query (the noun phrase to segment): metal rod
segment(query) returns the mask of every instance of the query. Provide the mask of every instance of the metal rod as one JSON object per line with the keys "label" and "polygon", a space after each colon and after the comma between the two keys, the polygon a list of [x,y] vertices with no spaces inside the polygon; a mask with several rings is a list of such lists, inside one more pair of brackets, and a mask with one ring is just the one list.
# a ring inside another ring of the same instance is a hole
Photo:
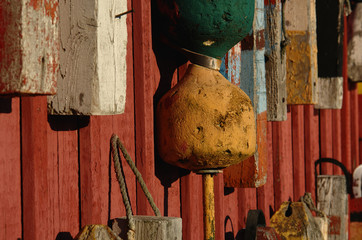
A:
{"label": "metal rod", "polygon": [[203,201],[204,217],[204,239],[207,240],[215,240],[215,212],[214,191],[214,174],[202,174],[203,186]]}

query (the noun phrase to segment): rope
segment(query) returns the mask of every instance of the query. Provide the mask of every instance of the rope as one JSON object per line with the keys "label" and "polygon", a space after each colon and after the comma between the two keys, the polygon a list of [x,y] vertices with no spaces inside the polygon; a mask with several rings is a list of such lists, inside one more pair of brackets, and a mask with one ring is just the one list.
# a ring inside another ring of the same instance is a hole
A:
{"label": "rope", "polygon": [[135,229],[136,231],[135,223],[133,218],[132,209],[127,193],[125,180],[121,169],[119,149],[121,150],[124,157],[136,177],[136,179],[139,183],[154,212],[156,216],[161,216],[160,212],[155,204],[153,199],[141,175],[124,146],[117,135],[113,134],[111,138],[111,144],[112,152],[117,179],[120,185],[121,192],[123,200],[126,210],[126,215],[128,220],[128,224],[129,230],[127,234],[129,240],[135,239]]}

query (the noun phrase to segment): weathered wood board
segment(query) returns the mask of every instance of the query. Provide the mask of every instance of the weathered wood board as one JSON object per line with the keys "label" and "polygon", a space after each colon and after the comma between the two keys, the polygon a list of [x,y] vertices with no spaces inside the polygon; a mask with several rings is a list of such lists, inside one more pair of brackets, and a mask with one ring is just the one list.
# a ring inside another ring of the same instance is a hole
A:
{"label": "weathered wood board", "polygon": [[344,8],[344,0],[335,0],[331,1],[327,0],[316,0],[317,24],[317,35],[318,57],[318,74],[317,89],[318,101],[315,107],[318,109],[341,109],[343,98],[343,80],[342,73],[343,57],[342,59],[343,51],[343,30],[344,26],[343,22]]}
{"label": "weathered wood board", "polygon": [[348,48],[348,76],[350,80],[355,82],[362,81],[362,3],[356,3],[356,6],[349,18],[351,30],[352,35],[349,37]]}
{"label": "weathered wood board", "polygon": [[257,129],[257,150],[253,157],[248,158],[239,164],[229,167],[224,170],[224,180],[225,186],[232,187],[259,187],[265,184],[267,175],[267,113],[265,78],[265,67],[264,56],[265,50],[264,27],[264,2],[260,0],[255,1],[256,7],[252,34],[248,36],[231,50],[229,51],[227,59],[227,78],[232,82],[240,87],[250,98],[253,103]]}
{"label": "weathered wood board", "polygon": [[286,97],[287,99],[286,84],[286,56],[285,51],[282,51],[282,44],[284,40],[284,37],[282,33],[282,5],[281,0],[276,0],[274,1],[265,1],[265,43],[265,74],[267,94],[267,117],[268,121],[282,121],[286,120],[287,114],[287,104]]}
{"label": "weathered wood board", "polygon": [[69,115],[106,115],[119,114],[124,112],[126,96],[126,83],[127,69],[126,65],[127,45],[127,27],[126,22],[127,14],[117,18],[116,15],[127,11],[127,0],[85,1],[67,1],[63,0],[59,2],[59,16],[60,38],[61,49],[60,52],[60,72],[58,78],[58,88],[57,95],[48,98],[48,111],[50,114]]}
{"label": "weathered wood board", "polygon": [[56,83],[58,72],[59,51],[58,28],[58,1],[54,0],[44,1],[34,0],[8,1],[0,1],[0,94],[14,95],[21,94],[56,94]]}
{"label": "weathered wood board", "polygon": [[346,186],[346,181],[345,176],[329,175],[321,175],[317,177],[317,208],[326,214],[329,219],[328,239],[348,239],[348,198]]}
{"label": "weathered wood board", "polygon": [[[182,240],[182,219],[174,217],[163,217],[145,216],[137,215],[133,217],[135,224],[135,240],[142,240],[146,239],[151,240],[170,240],[168,239],[177,240]],[[123,217],[112,220],[112,230],[122,239],[127,239],[128,221],[126,217]]]}
{"label": "weathered wood board", "polygon": [[316,84],[318,76],[317,73],[317,54],[316,31],[316,23],[315,0],[299,1],[301,0],[290,0],[285,2],[285,17],[286,33],[290,41],[286,48],[286,52],[287,58],[286,63],[287,75],[286,79],[287,89],[287,104],[315,104],[317,101]]}

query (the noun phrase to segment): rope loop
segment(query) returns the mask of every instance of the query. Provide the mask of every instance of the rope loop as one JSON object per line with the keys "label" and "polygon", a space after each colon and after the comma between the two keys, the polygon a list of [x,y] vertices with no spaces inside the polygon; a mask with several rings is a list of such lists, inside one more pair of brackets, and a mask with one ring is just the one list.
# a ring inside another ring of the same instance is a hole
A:
{"label": "rope loop", "polygon": [[136,177],[136,179],[140,185],[154,212],[157,217],[161,216],[160,212],[155,204],[153,199],[143,179],[141,174],[138,170],[129,154],[117,135],[113,134],[111,138],[111,146],[114,164],[116,174],[120,187],[122,196],[126,211],[126,215],[128,220],[128,225],[129,229],[127,235],[129,240],[135,239],[135,229],[136,231],[135,223],[133,217],[132,208],[128,197],[126,183],[122,171],[121,166],[119,149],[120,149],[126,161],[130,167]]}

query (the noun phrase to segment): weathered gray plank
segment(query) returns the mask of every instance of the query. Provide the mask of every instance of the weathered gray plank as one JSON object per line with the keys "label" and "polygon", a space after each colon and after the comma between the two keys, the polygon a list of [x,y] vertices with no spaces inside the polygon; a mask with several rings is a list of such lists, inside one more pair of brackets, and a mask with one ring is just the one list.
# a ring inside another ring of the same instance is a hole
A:
{"label": "weathered gray plank", "polygon": [[329,221],[328,239],[339,240],[348,239],[348,197],[346,187],[346,181],[345,176],[329,175],[320,175],[317,179],[317,208],[328,216],[330,223]]}
{"label": "weathered gray plank", "polygon": [[[182,219],[174,217],[165,217],[143,216],[138,215],[133,217],[136,226],[135,235],[135,240],[171,240],[182,240]],[[112,230],[119,236],[123,239],[127,239],[128,223],[126,217],[123,217],[112,220]],[[202,231],[202,229],[199,230]]]}
{"label": "weathered gray plank", "polygon": [[58,78],[58,90],[57,95],[48,99],[48,110],[50,114],[71,115],[103,115],[123,113],[125,105],[126,83],[126,72],[127,36],[126,15],[116,19],[115,16],[127,10],[127,0],[108,0],[102,1],[90,0],[70,1],[60,0],[59,5],[60,18],[59,16],[61,49],[60,54],[60,74]]}
{"label": "weathered gray plank", "polygon": [[267,94],[267,121],[284,121],[287,117],[287,104],[286,97],[287,99],[286,84],[286,58],[285,51],[282,51],[281,45],[284,38],[282,34],[282,7],[281,0],[276,0],[274,5],[272,0],[265,4],[265,53],[266,59],[265,64],[266,76],[265,74]]}

